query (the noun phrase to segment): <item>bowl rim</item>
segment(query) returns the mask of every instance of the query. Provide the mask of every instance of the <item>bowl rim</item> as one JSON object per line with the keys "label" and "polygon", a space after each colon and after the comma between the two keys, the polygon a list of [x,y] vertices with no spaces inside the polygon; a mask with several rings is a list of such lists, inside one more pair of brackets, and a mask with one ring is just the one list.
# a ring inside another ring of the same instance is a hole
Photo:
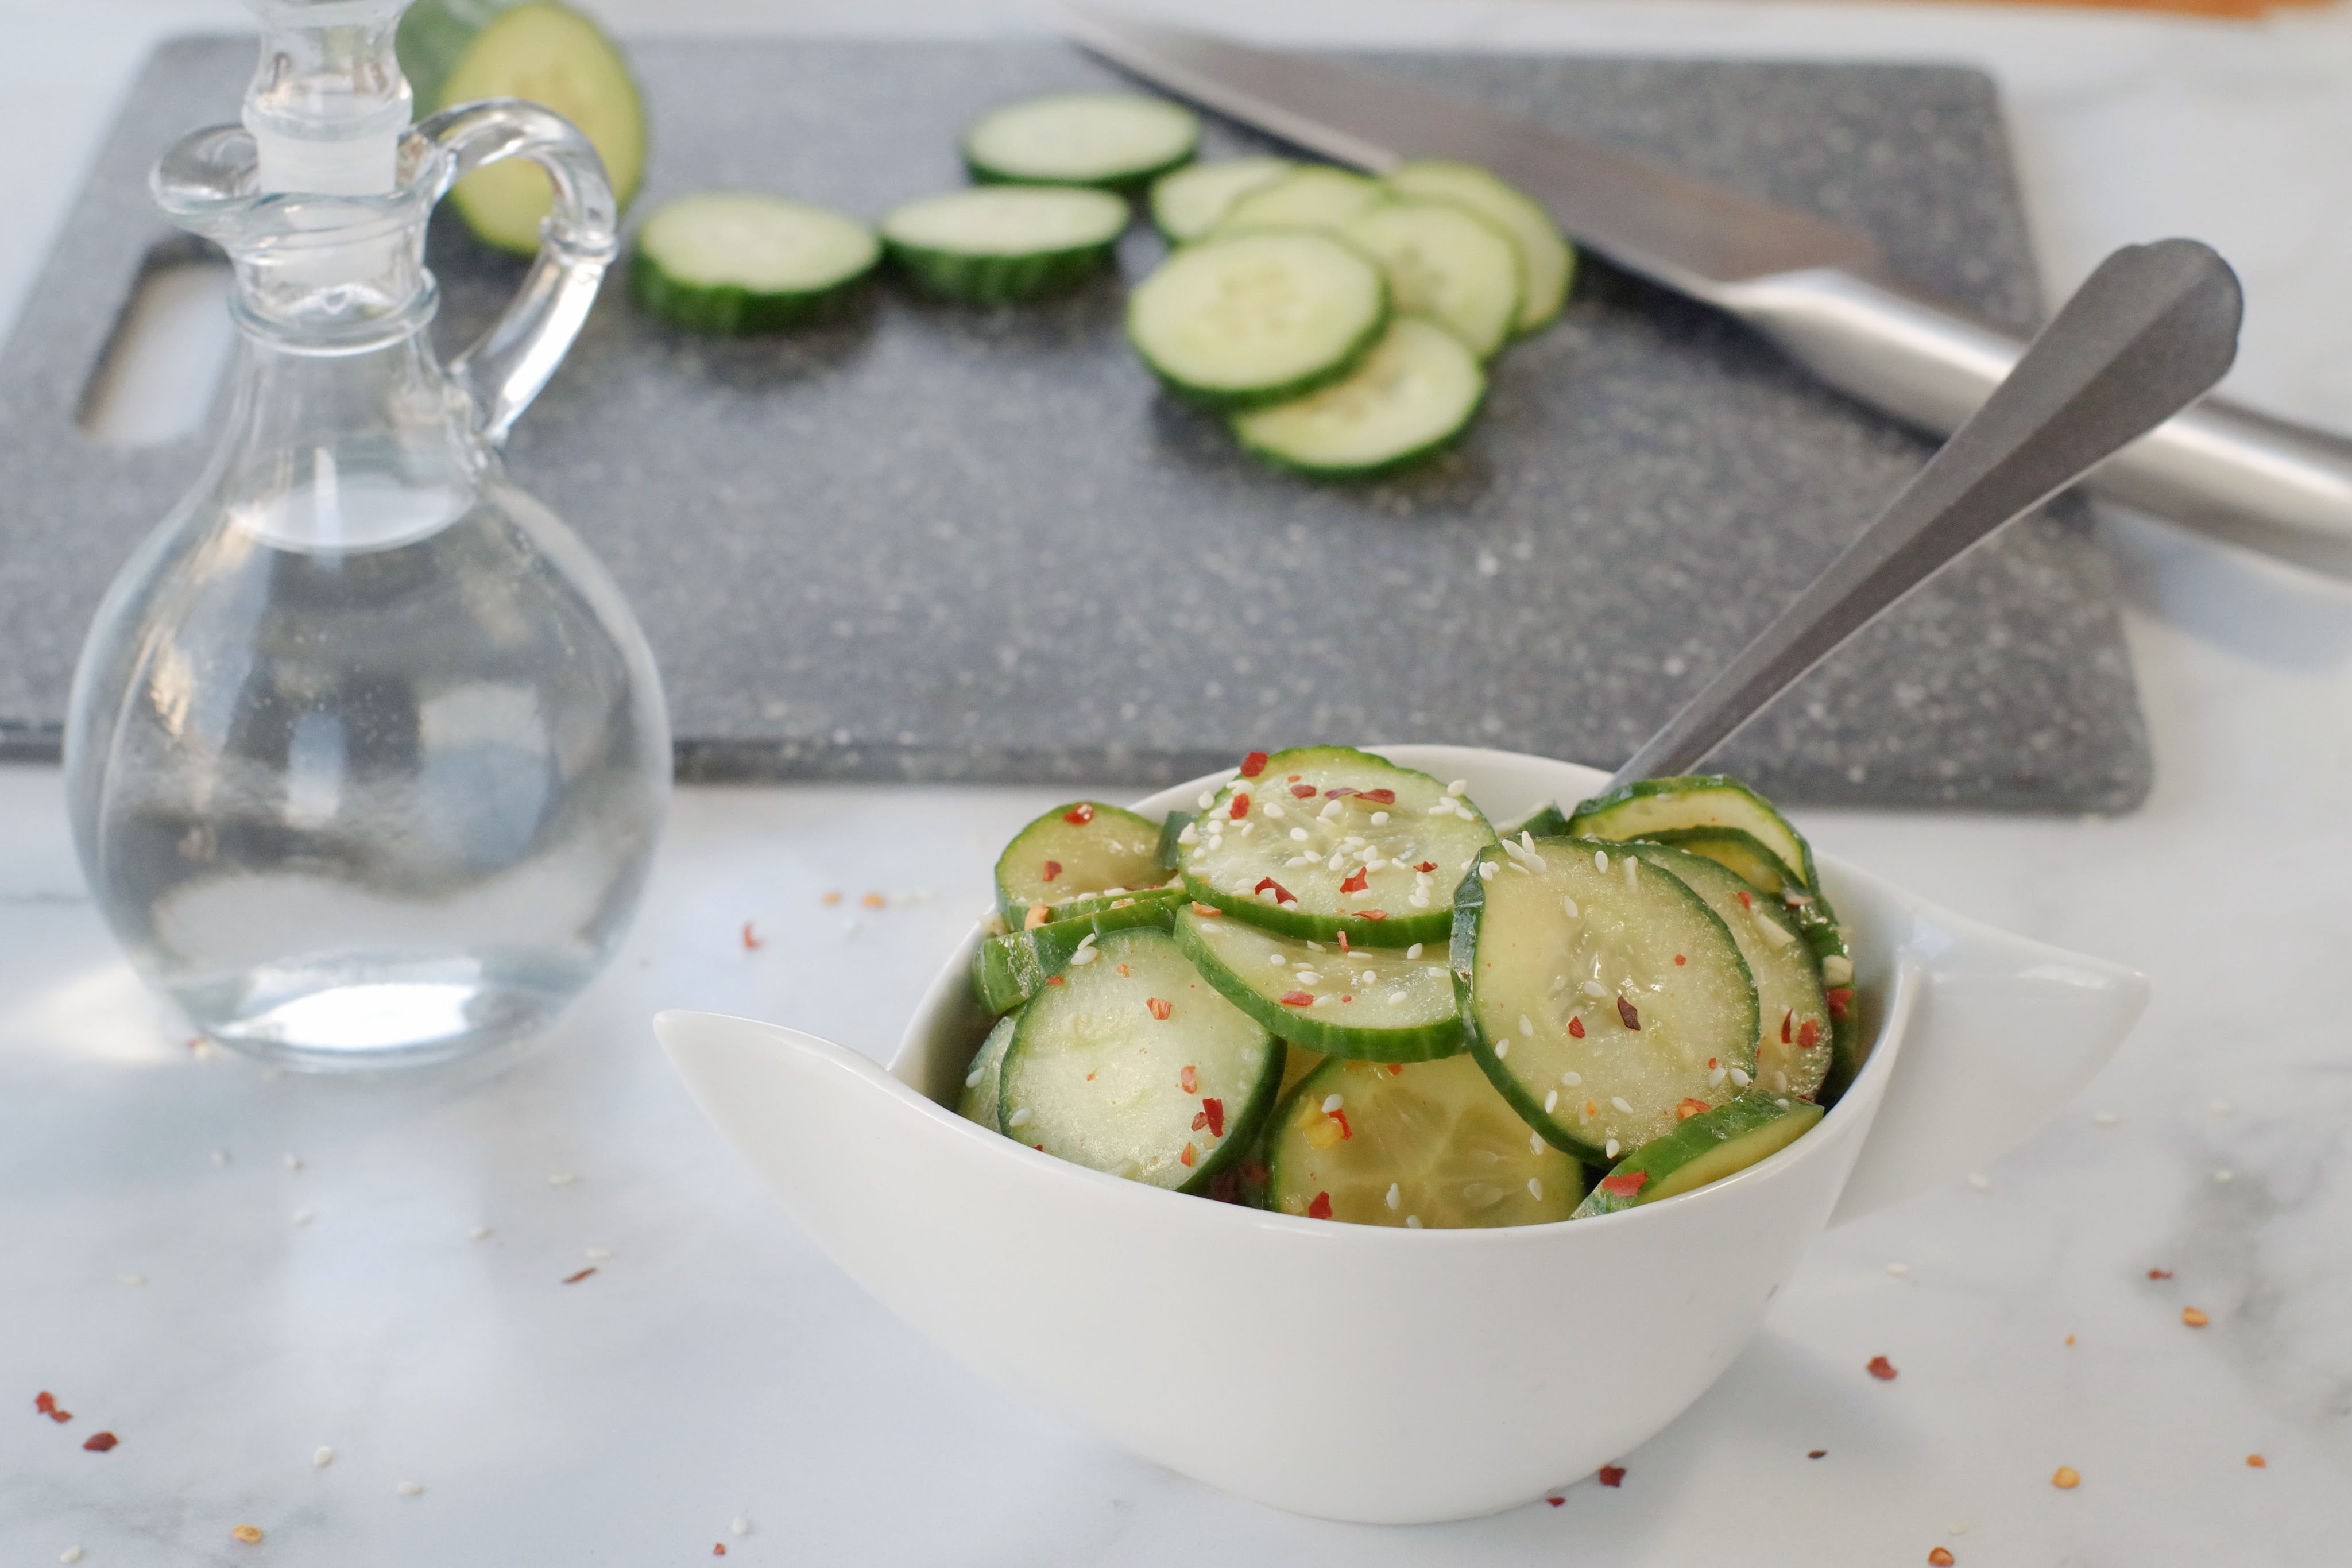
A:
{"label": "bowl rim", "polygon": [[[1133,1181],[1042,1153],[970,1120],[898,1075],[901,1065],[923,1060],[942,1013],[958,1004],[958,988],[969,986],[971,956],[986,935],[983,913],[927,987],[887,1064],[859,1056],[857,1062],[938,1120],[1049,1175],[1083,1181],[1086,1190],[1176,1200],[1203,1210],[1228,1210],[1227,1219],[1200,1218],[1202,1223],[1230,1223],[1306,1238],[1328,1238],[1359,1245],[1484,1246],[1549,1245],[1562,1235],[1582,1233],[1597,1224],[1623,1223],[1668,1206],[1727,1202],[1814,1157],[1835,1157],[1836,1146],[1867,1133],[1899,1052],[1920,989],[1922,974],[1899,940],[1879,941],[1891,969],[1861,1071],[1815,1127],[1775,1153],[1729,1176],[1651,1204],[1584,1218],[1499,1228],[1411,1228],[1339,1224],[1222,1202]],[[1899,905],[1916,902],[1902,890],[1835,857],[1816,852],[1816,863],[1825,879],[1855,885]],[[1228,779],[1235,769],[1220,769],[1168,787],[1129,803],[1129,809],[1149,812],[1153,803]],[[1478,753],[1599,772],[1584,765],[1491,748],[1393,742],[1387,748]],[[1411,1237],[1411,1243],[1369,1239]],[[1360,747],[1382,756],[1381,746]]]}

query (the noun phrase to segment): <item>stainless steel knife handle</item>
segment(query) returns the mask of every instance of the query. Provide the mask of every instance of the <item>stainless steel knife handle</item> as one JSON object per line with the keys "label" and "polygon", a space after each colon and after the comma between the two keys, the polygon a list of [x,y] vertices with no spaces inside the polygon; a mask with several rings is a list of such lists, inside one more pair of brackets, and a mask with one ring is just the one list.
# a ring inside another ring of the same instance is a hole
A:
{"label": "stainless steel knife handle", "polygon": [[[2352,575],[2352,441],[2209,397],[2116,454],[2084,482],[2091,489],[2153,513],[2331,572]],[[1830,384],[1937,435],[1951,434],[1980,406],[2025,350],[2021,340],[1900,285],[1839,269],[1819,268],[1694,287],[1691,291],[1745,320]]]}

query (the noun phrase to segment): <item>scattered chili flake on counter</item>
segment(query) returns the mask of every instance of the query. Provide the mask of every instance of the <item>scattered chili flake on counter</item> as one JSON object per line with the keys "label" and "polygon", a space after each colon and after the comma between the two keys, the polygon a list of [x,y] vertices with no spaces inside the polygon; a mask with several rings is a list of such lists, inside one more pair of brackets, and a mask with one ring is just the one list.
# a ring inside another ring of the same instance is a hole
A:
{"label": "scattered chili flake on counter", "polygon": [[[1154,1019],[1165,1021],[1172,1015],[1172,1004],[1164,998],[1151,998],[1147,999],[1147,1007]],[[1188,1079],[1191,1075],[1191,1070],[1187,1068],[1185,1075]],[[1188,1084],[1187,1092],[1191,1092]]]}
{"label": "scattered chili flake on counter", "polygon": [[2245,1462],[2248,1467],[2256,1469],[2266,1468],[2266,1460],[2261,1453],[2252,1453],[2246,1457]]}
{"label": "scattered chili flake on counter", "polygon": [[563,1279],[561,1282],[568,1285],[578,1282],[592,1275],[595,1274],[598,1270],[596,1266],[591,1265]]}
{"label": "scattered chili flake on counter", "polygon": [[57,1423],[63,1424],[72,1419],[72,1413],[62,1409],[58,1406],[53,1395],[47,1391],[39,1391],[35,1401],[35,1407],[37,1412],[47,1416]]}
{"label": "scattered chili flake on counter", "polygon": [[1551,1506],[1557,1508],[1564,1505],[1566,1499],[1561,1496],[1546,1496],[1545,1500]]}
{"label": "scattered chili flake on counter", "polygon": [[2074,1345],[2076,1342],[2076,1336],[2071,1333],[2065,1336],[2064,1343],[2069,1346]]}
{"label": "scattered chili flake on counter", "polygon": [[878,892],[869,892],[862,897],[860,903],[865,908],[878,909],[886,907],[887,902],[885,895]]}
{"label": "scattered chili flake on counter", "polygon": [[837,890],[825,892],[821,897],[821,903],[827,906],[837,906],[843,902],[843,894]]}
{"label": "scattered chili flake on counter", "polygon": [[2192,1327],[2204,1327],[2210,1322],[2207,1313],[2196,1307],[2184,1307],[2181,1312],[2181,1321],[2185,1325]]}
{"label": "scattered chili flake on counter", "polygon": [[748,950],[755,950],[764,946],[764,941],[756,935],[753,922],[746,921],[741,927],[740,939],[742,946]]}
{"label": "scattered chili flake on counter", "polygon": [[1090,823],[1096,813],[1092,803],[1081,802],[1064,814],[1063,820],[1066,823],[1081,826]]}
{"label": "scattered chili flake on counter", "polygon": [[1864,1368],[1874,1378],[1884,1381],[1892,1381],[1898,1375],[1897,1370],[1885,1354],[1873,1356]]}
{"label": "scattered chili flake on counter", "polygon": [[1255,779],[1263,772],[1268,760],[1268,755],[1261,751],[1252,751],[1246,755],[1240,767],[1240,777]]}
{"label": "scattered chili flake on counter", "polygon": [[248,1544],[256,1544],[263,1540],[264,1533],[260,1528],[249,1523],[241,1523],[233,1527],[229,1532],[235,1539]]}
{"label": "scattered chili flake on counter", "polygon": [[719,1556],[723,1556],[727,1554],[727,1548],[723,1542],[715,1542],[712,1549],[712,1555]]}
{"label": "scattered chili flake on counter", "polygon": [[2155,1268],[2151,1268],[2147,1270],[2147,1278],[2151,1281],[2168,1280],[2174,1277],[2172,1271],[2168,1270]]}
{"label": "scattered chili flake on counter", "polygon": [[118,1446],[119,1439],[112,1432],[103,1430],[94,1434],[83,1443],[82,1448],[87,1451],[100,1453],[108,1452]]}
{"label": "scattered chili flake on counter", "polygon": [[1826,1456],[1828,1450],[1819,1448],[1808,1451],[1806,1458],[1810,1459],[1817,1460]]}
{"label": "scattered chili flake on counter", "polygon": [[1931,1549],[1926,1561],[1935,1568],[1954,1568],[1956,1559],[1953,1553],[1944,1547],[1938,1546]]}
{"label": "scattered chili flake on counter", "polygon": [[1627,1471],[1623,1466],[1601,1466],[1597,1472],[1597,1477],[1601,1486],[1619,1489]]}
{"label": "scattered chili flake on counter", "polygon": [[2072,1490],[2079,1485],[2081,1479],[2078,1471],[2069,1466],[2060,1466],[2052,1476],[2052,1485],[2061,1490]]}
{"label": "scattered chili flake on counter", "polygon": [[1625,1028],[1631,1030],[1639,1030],[1642,1027],[1638,1011],[1633,1003],[1621,995],[1616,1000],[1616,1009]]}
{"label": "scattered chili flake on counter", "polygon": [[1332,1206],[1328,1191],[1318,1191],[1309,1203],[1307,1212],[1307,1218],[1319,1220],[1328,1220],[1332,1214]]}

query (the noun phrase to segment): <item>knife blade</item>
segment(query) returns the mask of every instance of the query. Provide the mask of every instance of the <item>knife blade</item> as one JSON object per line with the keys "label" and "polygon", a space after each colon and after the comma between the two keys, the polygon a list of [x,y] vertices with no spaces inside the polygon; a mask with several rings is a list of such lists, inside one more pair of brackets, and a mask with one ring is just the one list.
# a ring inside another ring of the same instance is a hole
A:
{"label": "knife blade", "polygon": [[[2024,351],[2022,340],[1895,273],[1869,235],[1812,214],[1694,178],[1657,161],[1494,113],[1389,77],[1100,9],[1061,11],[1060,28],[1083,48],[1159,89],[1330,160],[1381,174],[1410,159],[1444,158],[1486,165],[1542,202],[1570,236],[1622,267],[1740,318],[1829,384],[1933,434],[1949,434],[1980,406]],[[2090,487],[2156,515],[2331,573],[2352,576],[2352,441],[2210,397],[2134,444],[2093,474]]]}

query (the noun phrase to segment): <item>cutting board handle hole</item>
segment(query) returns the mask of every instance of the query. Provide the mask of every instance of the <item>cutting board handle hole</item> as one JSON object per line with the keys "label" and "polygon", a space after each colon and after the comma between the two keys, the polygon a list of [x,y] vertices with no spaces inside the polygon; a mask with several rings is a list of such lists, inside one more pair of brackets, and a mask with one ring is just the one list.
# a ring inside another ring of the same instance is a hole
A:
{"label": "cutting board handle hole", "polygon": [[231,268],[216,248],[176,238],[149,250],[86,383],[76,417],[79,425],[94,438],[111,446],[152,446],[195,434],[206,422],[234,351],[237,334],[227,312],[232,285]]}

